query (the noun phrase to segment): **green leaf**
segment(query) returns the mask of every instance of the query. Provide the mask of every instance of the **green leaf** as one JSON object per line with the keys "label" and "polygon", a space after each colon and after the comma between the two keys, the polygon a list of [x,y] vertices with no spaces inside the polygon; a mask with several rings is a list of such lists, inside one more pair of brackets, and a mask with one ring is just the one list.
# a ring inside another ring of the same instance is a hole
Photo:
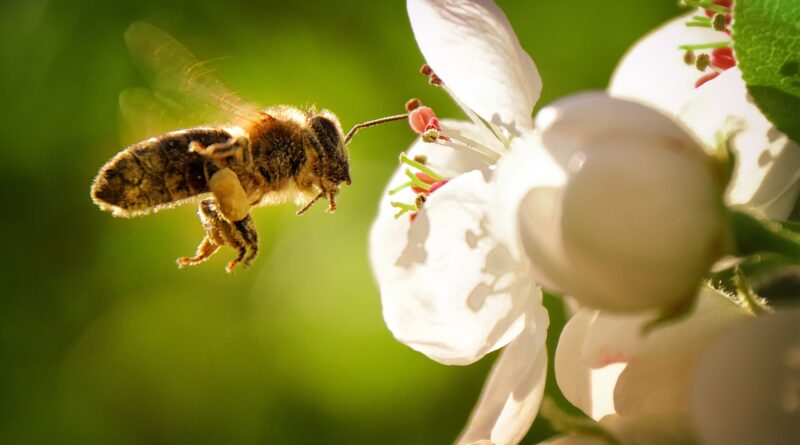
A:
{"label": "green leaf", "polygon": [[741,257],[766,253],[774,253],[784,256],[795,265],[800,264],[800,233],[794,231],[796,224],[787,222],[781,223],[769,220],[740,211],[731,211],[730,220],[734,234],[736,249],[735,254]]}
{"label": "green leaf", "polygon": [[800,0],[737,0],[734,4],[734,15],[733,38],[735,54],[749,92],[756,104],[770,121],[782,132],[796,142],[800,142]]}

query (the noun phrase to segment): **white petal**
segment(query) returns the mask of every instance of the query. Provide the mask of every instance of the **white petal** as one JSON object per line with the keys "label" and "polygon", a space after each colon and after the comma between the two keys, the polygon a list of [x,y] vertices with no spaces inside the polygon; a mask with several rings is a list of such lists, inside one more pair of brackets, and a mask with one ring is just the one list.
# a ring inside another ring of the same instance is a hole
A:
{"label": "white petal", "polygon": [[641,331],[645,324],[653,319],[653,314],[623,315],[600,311],[587,333],[584,345],[584,359],[593,367],[604,366],[611,362],[626,362],[660,357],[665,355],[703,352],[715,338],[730,327],[746,319],[748,315],[744,310],[724,295],[712,289],[703,288],[697,299],[695,308],[686,316],[666,325],[660,326],[647,334]]}
{"label": "white petal", "polygon": [[696,80],[704,74],[693,66],[684,64],[682,51],[677,46],[684,44],[700,44],[728,40],[728,35],[707,28],[693,27],[686,27],[684,23],[699,11],[693,11],[668,22],[638,41],[625,55],[612,76],[608,90],[612,96],[641,102],[671,115],[677,114],[692,94]]}
{"label": "white petal", "polygon": [[745,319],[747,315],[742,309],[720,293],[705,288],[698,299],[697,306],[688,317],[673,324],[660,327],[645,336],[642,331],[644,324],[653,319],[654,314],[628,315],[617,315],[610,312],[581,309],[566,325],[559,341],[555,359],[556,378],[560,388],[569,401],[597,420],[616,411],[622,414],[672,412],[686,407],[691,370],[696,359],[720,333]]}
{"label": "white petal", "polygon": [[614,391],[614,407],[621,416],[643,413],[651,414],[684,412],[688,411],[690,382],[698,359],[697,354],[688,352],[680,354],[668,354],[661,356],[652,356],[644,360],[632,359],[618,377]]}
{"label": "white petal", "polygon": [[763,115],[748,94],[739,69],[735,67],[722,73],[712,82],[695,91],[678,117],[704,142],[710,147],[716,146],[716,133],[728,126],[731,130],[741,126],[741,131],[735,135],[732,146],[736,159],[734,174],[727,193],[728,204],[758,209],[770,218],[782,220],[788,217],[800,192],[800,146],[776,129]]}
{"label": "white petal", "polygon": [[[370,259],[373,272],[378,282],[382,281],[386,274],[398,260],[406,249],[409,242],[408,235],[409,224],[407,216],[395,220],[396,209],[390,205],[392,201],[412,203],[416,195],[409,189],[390,196],[387,191],[395,188],[408,181],[404,173],[407,166],[403,165],[393,173],[381,198],[378,215],[373,223],[370,233]],[[473,170],[480,170],[488,174],[488,165],[472,153],[453,149],[417,139],[407,152],[409,159],[421,154],[427,158],[426,164],[438,173],[449,179],[462,173]],[[442,125],[474,138],[479,138],[482,134],[470,122],[443,120]]]}
{"label": "white petal", "polygon": [[[506,249],[487,232],[487,216],[491,209],[492,190],[480,171],[475,170],[458,176],[432,194],[414,222],[397,221],[405,231],[400,233],[402,242],[392,241],[389,247],[393,249],[403,245],[402,250],[386,257],[395,259],[389,264],[384,258],[375,269],[379,280],[385,321],[398,340],[440,362],[448,364],[468,364],[514,339],[524,327],[524,315],[530,304],[537,304],[532,296],[533,289],[525,268],[511,261]],[[373,258],[383,256],[381,241],[398,232],[376,224],[371,234],[371,250]]]}
{"label": "white petal", "polygon": [[[490,439],[495,445],[508,445],[517,444],[526,434],[537,414],[542,398],[545,384],[547,365],[547,353],[545,345],[549,320],[546,311],[541,305],[531,307],[525,331],[505,348],[494,365],[485,385],[480,399],[465,430],[457,443],[465,445],[475,441]],[[542,299],[540,292],[536,300]]]}
{"label": "white petal", "polygon": [[503,12],[490,0],[461,1],[453,0],[408,0],[407,7],[413,30],[420,49],[427,62],[459,101],[487,121],[503,127],[515,135],[531,127],[531,113],[541,91],[541,79],[532,60],[523,49]]}
{"label": "white petal", "polygon": [[584,345],[586,341],[586,336],[598,315],[598,311],[589,309],[582,309],[577,312],[575,316],[570,319],[561,334],[555,356],[555,370],[557,382],[562,392],[570,402],[595,420],[599,420],[605,416],[616,412],[614,406],[614,389],[619,375],[625,367],[625,363],[611,363],[603,367],[591,366],[584,358]]}
{"label": "white petal", "polygon": [[668,414],[650,414],[627,416],[610,416],[601,422],[615,437],[619,439],[622,445],[696,445],[694,434],[689,417],[684,413],[672,413]]}
{"label": "white petal", "polygon": [[693,410],[694,423],[703,444],[711,445],[757,443],[776,445],[795,445],[800,442],[800,310],[794,309],[752,319],[732,329],[717,342],[703,359],[694,382]]}
{"label": "white petal", "polygon": [[[683,413],[664,415],[608,416],[601,421],[602,426],[606,428],[622,445],[696,445],[689,419]],[[608,444],[605,440],[588,436],[575,435],[557,438],[553,440],[541,443],[540,445],[601,445]]]}
{"label": "white petal", "polygon": [[580,436],[573,435],[569,436],[559,436],[544,442],[540,442],[540,445],[609,445],[606,440],[599,438],[587,436]]}
{"label": "white petal", "polygon": [[[536,272],[537,281],[570,295],[585,305],[607,310],[628,311],[667,307],[691,297],[710,266],[719,254],[723,221],[721,185],[708,157],[690,135],[671,119],[656,111],[635,103],[612,98],[600,93],[585,93],[562,99],[542,110],[537,117],[537,132],[528,151],[546,151],[550,156],[549,162],[541,155],[536,166],[519,163],[517,176],[522,176],[527,167],[529,178],[524,188],[516,190],[498,186],[498,194],[524,195],[517,214],[521,240]],[[536,174],[544,168],[548,174]]]}

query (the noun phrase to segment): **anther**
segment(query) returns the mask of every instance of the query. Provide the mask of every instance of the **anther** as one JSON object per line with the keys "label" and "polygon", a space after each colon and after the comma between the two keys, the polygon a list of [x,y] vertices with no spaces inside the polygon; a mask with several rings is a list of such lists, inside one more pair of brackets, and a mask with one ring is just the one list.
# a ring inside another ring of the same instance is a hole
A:
{"label": "anther", "polygon": [[719,31],[724,31],[728,23],[728,17],[724,14],[715,14],[712,19],[712,26],[714,30]]}
{"label": "anther", "polygon": [[423,106],[419,106],[411,111],[408,116],[408,120],[411,127],[417,134],[422,134],[430,128],[434,120],[437,128],[438,126],[438,121],[433,110],[429,107]]}
{"label": "anther", "polygon": [[439,137],[439,132],[436,128],[431,128],[422,133],[422,140],[425,142],[431,143],[436,141]]}
{"label": "anther", "polygon": [[684,62],[688,65],[694,65],[696,60],[696,57],[694,52],[690,50],[689,50],[685,52],[684,57]]}
{"label": "anther", "polygon": [[710,59],[708,55],[704,53],[702,54],[698,55],[696,60],[695,65],[698,70],[703,71],[707,68],[710,63]]}
{"label": "anther", "polygon": [[405,109],[409,112],[413,111],[418,108],[421,104],[420,100],[415,98],[413,98],[408,101],[407,101],[405,105]]}
{"label": "anther", "polygon": [[427,163],[427,156],[423,155],[415,155],[413,159],[414,161],[424,165]]}
{"label": "anther", "polygon": [[427,64],[424,64],[420,69],[420,73],[425,76],[427,77],[431,75],[433,72],[432,68]]}
{"label": "anther", "polygon": [[441,79],[434,73],[432,73],[429,78],[429,83],[430,85],[439,86],[443,85],[443,83]]}

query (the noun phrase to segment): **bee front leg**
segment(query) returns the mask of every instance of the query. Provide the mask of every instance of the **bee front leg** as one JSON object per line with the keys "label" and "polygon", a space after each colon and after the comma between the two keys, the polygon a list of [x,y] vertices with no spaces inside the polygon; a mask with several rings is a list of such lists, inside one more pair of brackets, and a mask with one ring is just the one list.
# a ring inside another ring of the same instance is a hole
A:
{"label": "bee front leg", "polygon": [[334,213],[336,210],[335,194],[335,190],[328,190],[327,193],[327,198],[329,202],[329,205],[327,211],[330,213]]}
{"label": "bee front leg", "polygon": [[258,254],[258,238],[256,229],[249,215],[239,221],[231,222],[224,217],[215,199],[211,198],[201,201],[198,212],[206,233],[198,248],[194,257],[182,257],[177,260],[178,266],[182,267],[198,264],[208,259],[223,245],[229,245],[238,251],[237,257],[226,266],[226,271],[231,273],[240,262],[248,267]]}

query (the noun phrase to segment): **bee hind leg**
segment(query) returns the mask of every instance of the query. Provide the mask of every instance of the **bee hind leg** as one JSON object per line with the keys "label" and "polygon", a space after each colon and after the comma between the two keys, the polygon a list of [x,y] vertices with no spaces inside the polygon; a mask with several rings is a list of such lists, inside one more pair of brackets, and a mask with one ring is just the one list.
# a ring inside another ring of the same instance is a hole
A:
{"label": "bee hind leg", "polygon": [[201,201],[198,212],[206,233],[198,247],[195,256],[178,258],[177,263],[180,268],[198,264],[208,259],[222,246],[227,244],[238,251],[238,256],[226,266],[226,271],[231,273],[237,265],[241,263],[245,266],[249,266],[258,253],[258,239],[256,230],[251,218],[248,214],[244,219],[231,223],[223,216],[215,199],[211,198]]}

